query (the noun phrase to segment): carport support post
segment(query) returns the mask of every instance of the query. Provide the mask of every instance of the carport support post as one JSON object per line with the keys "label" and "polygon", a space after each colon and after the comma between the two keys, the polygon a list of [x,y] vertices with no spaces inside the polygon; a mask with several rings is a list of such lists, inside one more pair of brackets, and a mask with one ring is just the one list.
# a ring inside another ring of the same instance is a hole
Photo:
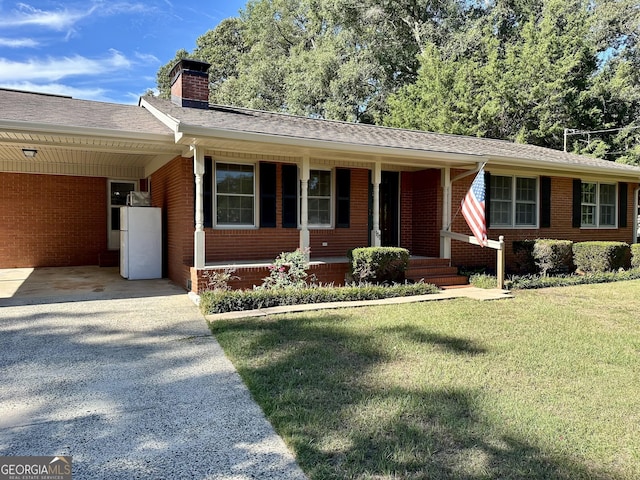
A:
{"label": "carport support post", "polygon": [[381,246],[380,215],[380,202],[379,197],[381,178],[381,162],[376,162],[374,166],[372,178],[373,202],[373,207],[371,240],[372,246],[376,247]]}
{"label": "carport support post", "polygon": [[310,177],[310,160],[309,156],[304,156],[302,161],[301,172],[301,218],[300,241],[299,245],[301,250],[306,252],[310,245],[310,238],[308,224],[308,185]]}
{"label": "carport support post", "polygon": [[[450,231],[452,219],[452,185],[450,171],[450,167],[445,167],[442,171],[442,176],[441,180],[442,186],[442,230]],[[445,259],[451,259],[451,243],[452,239],[441,235],[440,256]]]}
{"label": "carport support post", "polygon": [[201,270],[205,265],[205,243],[204,220],[203,200],[204,196],[203,191],[204,159],[204,151],[201,147],[195,146],[191,146],[194,153],[195,198],[195,221],[194,244],[194,267]]}

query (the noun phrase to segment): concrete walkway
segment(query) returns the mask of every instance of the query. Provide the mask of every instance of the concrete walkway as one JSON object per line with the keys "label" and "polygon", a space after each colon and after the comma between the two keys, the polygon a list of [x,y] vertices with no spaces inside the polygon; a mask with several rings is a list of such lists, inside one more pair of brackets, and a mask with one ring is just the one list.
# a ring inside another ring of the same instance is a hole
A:
{"label": "concrete walkway", "polygon": [[216,341],[211,335],[202,316],[183,290],[164,281],[130,282],[114,279],[124,298],[107,299],[115,287],[87,286],[88,291],[69,291],[66,296],[53,296],[50,290],[32,290],[31,302],[25,285],[20,286],[23,295],[5,295],[0,315],[0,455],[71,455],[73,459],[73,477],[79,479],[287,479],[305,479],[292,455],[267,421]]}

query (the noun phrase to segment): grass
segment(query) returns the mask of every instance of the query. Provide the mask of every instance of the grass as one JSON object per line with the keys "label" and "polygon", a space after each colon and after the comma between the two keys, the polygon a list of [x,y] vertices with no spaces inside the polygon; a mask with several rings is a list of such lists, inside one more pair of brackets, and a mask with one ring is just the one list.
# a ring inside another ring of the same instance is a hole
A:
{"label": "grass", "polygon": [[211,328],[275,428],[295,453],[299,464],[311,479],[616,479],[640,479],[640,323],[640,280],[615,283],[517,292],[517,299],[492,302],[460,300],[283,315],[264,318],[214,322]]}

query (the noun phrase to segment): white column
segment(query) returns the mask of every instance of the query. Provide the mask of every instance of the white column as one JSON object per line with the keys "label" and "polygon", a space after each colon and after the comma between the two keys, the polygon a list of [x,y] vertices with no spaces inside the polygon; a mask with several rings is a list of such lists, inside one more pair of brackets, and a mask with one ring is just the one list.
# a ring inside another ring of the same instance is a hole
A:
{"label": "white column", "polygon": [[380,216],[380,203],[379,194],[381,179],[381,162],[376,162],[374,166],[372,178],[373,194],[373,221],[371,237],[372,246],[381,246]]}
{"label": "white column", "polygon": [[[442,229],[445,230],[450,231],[452,218],[452,185],[449,166],[441,170],[442,198]],[[442,258],[451,259],[451,238],[447,237],[440,237],[440,257]]]}
{"label": "white column", "polygon": [[205,234],[204,230],[203,189],[204,161],[204,150],[202,147],[192,146],[194,154],[195,197],[195,221],[194,244],[194,268],[204,268],[205,264]]}
{"label": "white column", "polygon": [[301,214],[300,245],[299,245],[302,250],[309,248],[310,244],[310,238],[308,224],[308,186],[310,175],[310,160],[308,156],[304,156],[302,161],[300,183],[301,181]]}

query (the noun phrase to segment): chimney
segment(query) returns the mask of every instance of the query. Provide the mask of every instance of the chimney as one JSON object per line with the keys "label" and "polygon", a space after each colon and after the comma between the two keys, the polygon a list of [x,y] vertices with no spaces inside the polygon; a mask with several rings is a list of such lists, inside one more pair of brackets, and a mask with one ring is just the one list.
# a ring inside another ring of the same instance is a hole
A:
{"label": "chimney", "polygon": [[188,59],[182,59],[173,67],[170,73],[171,85],[171,99],[173,103],[182,107],[186,107],[208,109],[209,105],[209,80],[208,71],[210,64],[201,61]]}

